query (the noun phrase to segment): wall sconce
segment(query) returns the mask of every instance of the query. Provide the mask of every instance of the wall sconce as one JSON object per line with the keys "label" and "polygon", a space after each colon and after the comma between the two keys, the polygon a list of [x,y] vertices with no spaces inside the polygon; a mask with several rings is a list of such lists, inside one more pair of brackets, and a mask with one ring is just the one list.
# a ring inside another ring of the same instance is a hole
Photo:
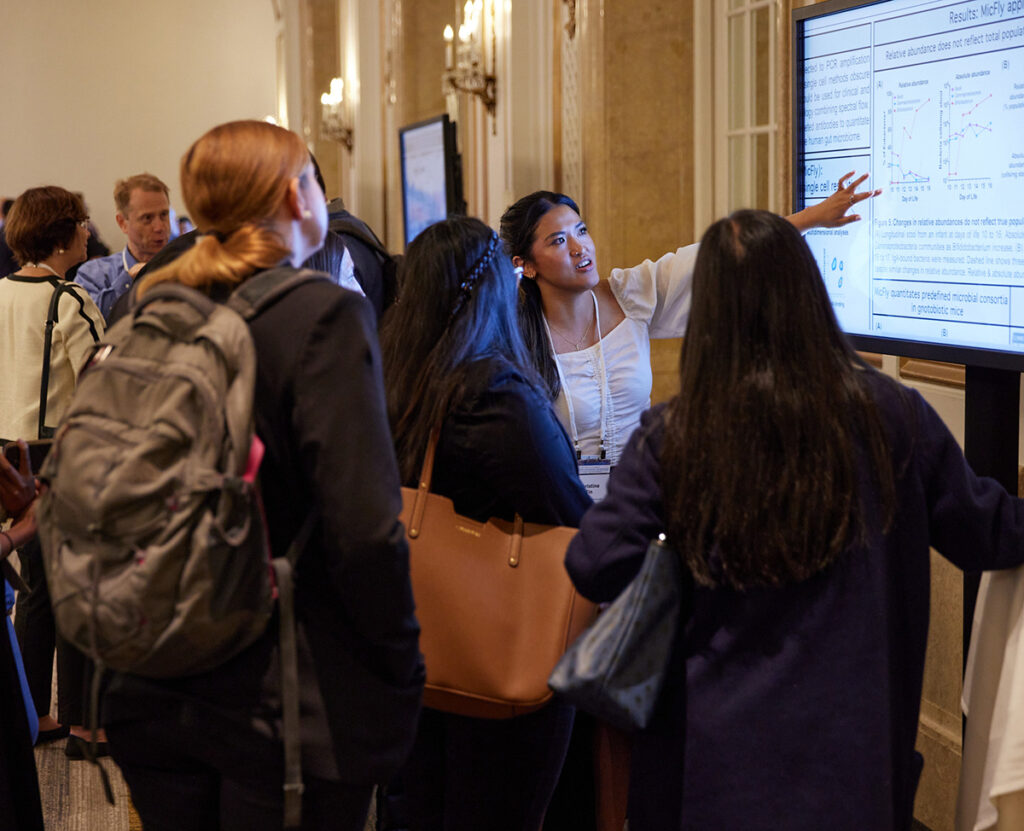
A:
{"label": "wall sconce", "polygon": [[354,138],[352,127],[346,118],[344,110],[344,82],[342,78],[335,77],[330,81],[330,92],[321,94],[321,133],[323,137],[341,143],[351,152],[353,148]]}
{"label": "wall sconce", "polygon": [[495,115],[496,105],[496,77],[495,68],[496,38],[493,0],[487,0],[488,19],[484,15],[484,0],[467,0],[463,9],[462,22],[459,27],[457,41],[452,27],[446,24],[443,34],[445,45],[445,70],[442,76],[442,88],[445,95],[461,92],[479,96],[491,117]]}

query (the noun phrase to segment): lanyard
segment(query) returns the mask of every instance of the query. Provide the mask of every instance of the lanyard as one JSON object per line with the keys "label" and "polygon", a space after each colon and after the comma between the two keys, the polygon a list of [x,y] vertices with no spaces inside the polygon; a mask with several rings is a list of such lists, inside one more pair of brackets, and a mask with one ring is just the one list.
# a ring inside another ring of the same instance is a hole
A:
{"label": "lanyard", "polygon": [[125,249],[122,249],[122,261],[125,273],[130,279],[130,268],[127,262],[127,258],[126,254],[127,250],[127,246]]}
{"label": "lanyard", "polygon": [[[599,360],[600,385],[599,389],[600,395],[600,459],[606,459],[605,434],[605,421],[607,405],[608,391],[603,348],[603,342],[598,303],[596,296],[591,290],[594,307]],[[550,328],[545,317],[544,322],[563,394],[566,400],[569,417],[570,434],[578,460],[582,458],[579,436],[570,389],[557,353],[554,344]]]}

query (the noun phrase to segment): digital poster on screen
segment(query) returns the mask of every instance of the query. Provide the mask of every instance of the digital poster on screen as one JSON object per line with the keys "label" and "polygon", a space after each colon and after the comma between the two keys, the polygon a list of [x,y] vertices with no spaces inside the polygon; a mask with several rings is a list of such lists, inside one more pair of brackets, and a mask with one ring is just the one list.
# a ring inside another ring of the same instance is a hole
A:
{"label": "digital poster on screen", "polygon": [[839,177],[851,170],[870,173],[870,186],[883,188],[883,195],[857,206],[864,220],[838,229],[812,231],[806,238],[819,264],[841,325],[852,335],[1024,354],[1024,0],[976,0],[969,2],[892,0],[848,6],[795,22],[796,207],[816,202],[833,192]]}

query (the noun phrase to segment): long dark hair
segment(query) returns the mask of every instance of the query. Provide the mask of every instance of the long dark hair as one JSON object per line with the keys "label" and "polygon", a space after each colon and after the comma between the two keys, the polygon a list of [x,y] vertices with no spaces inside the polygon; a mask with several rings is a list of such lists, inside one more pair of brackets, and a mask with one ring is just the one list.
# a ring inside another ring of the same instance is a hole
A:
{"label": "long dark hair", "polygon": [[[529,259],[537,226],[547,212],[560,205],[568,206],[579,215],[580,211],[577,203],[565,194],[548,191],[536,191],[518,200],[505,211],[500,220],[500,233],[509,257],[521,257],[524,261]],[[534,279],[524,278],[519,282],[519,317],[524,339],[534,365],[545,385],[551,398],[555,399],[561,389],[556,365],[551,352],[551,346],[544,323],[541,293]]]}
{"label": "long dark hair", "polygon": [[408,247],[402,265],[403,282],[400,298],[390,311],[381,334],[388,413],[403,481],[411,481],[418,473],[431,431],[463,400],[474,372],[487,371],[483,359],[500,357],[518,369],[527,380],[541,386],[525,349],[516,316],[516,279],[509,259],[503,254],[497,234],[477,218],[454,217],[427,227]]}
{"label": "long dark hair", "polygon": [[857,356],[840,331],[815,260],[797,230],[785,220],[768,212],[743,210],[713,224],[702,239],[694,271],[692,311],[680,361],[680,391],[667,408],[661,466],[668,532],[699,583],[743,588],[800,582],[829,566],[849,544],[866,538],[870,510],[859,487],[858,470],[868,470],[878,491],[883,529],[892,521],[894,500],[894,473],[883,428],[867,384],[872,371]]}

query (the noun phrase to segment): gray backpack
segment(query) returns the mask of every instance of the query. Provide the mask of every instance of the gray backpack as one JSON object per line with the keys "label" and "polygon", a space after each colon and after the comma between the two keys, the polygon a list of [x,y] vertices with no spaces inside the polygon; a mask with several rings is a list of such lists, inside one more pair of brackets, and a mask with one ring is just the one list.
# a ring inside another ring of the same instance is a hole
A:
{"label": "gray backpack", "polygon": [[[246,322],[299,284],[327,277],[316,272],[279,267],[246,280],[223,306],[178,283],[157,285],[100,340],[86,366],[40,476],[50,486],[38,504],[37,518],[54,614],[62,635],[102,667],[155,678],[179,677],[213,669],[257,639],[268,626],[277,593],[281,606],[285,755],[291,719],[297,728],[297,701],[289,715],[288,687],[297,687],[290,572],[313,527],[311,513],[287,555],[271,562],[255,477],[261,445],[254,440],[253,409],[257,354]],[[286,816],[300,791],[296,744],[290,784],[286,782]]]}

